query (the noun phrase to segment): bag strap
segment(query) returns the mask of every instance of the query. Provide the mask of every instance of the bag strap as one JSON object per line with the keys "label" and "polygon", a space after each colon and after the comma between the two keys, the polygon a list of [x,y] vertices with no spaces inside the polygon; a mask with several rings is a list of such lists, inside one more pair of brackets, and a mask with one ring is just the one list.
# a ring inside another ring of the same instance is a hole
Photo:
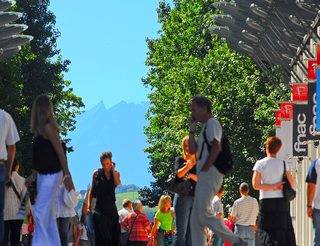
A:
{"label": "bag strap", "polygon": [[286,176],[286,164],[284,160],[283,161],[283,165],[284,169],[283,176]]}
{"label": "bag strap", "polygon": [[202,133],[203,137],[204,141],[203,141],[200,153],[199,160],[201,160],[204,148],[204,146],[206,143],[208,152],[210,152],[211,146],[208,141],[207,137],[206,136],[206,132],[207,126],[206,124],[203,131],[203,135]]}
{"label": "bag strap", "polygon": [[132,230],[137,218],[140,214],[136,214],[138,215],[135,217],[130,229],[128,236],[127,243],[128,245],[129,240]]}
{"label": "bag strap", "polygon": [[12,188],[14,192],[20,201],[21,201],[21,196],[17,190],[13,182],[12,181],[11,179],[10,185]]}

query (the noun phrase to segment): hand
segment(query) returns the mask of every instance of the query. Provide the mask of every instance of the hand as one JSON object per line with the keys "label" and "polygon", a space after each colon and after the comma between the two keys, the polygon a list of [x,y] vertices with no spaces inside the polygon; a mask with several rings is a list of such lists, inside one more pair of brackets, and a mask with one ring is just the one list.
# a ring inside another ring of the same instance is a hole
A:
{"label": "hand", "polygon": [[187,160],[186,165],[188,169],[192,169],[193,167],[196,163],[196,161],[192,160],[188,159],[190,160]]}
{"label": "hand", "polygon": [[259,228],[258,227],[257,225],[254,225],[250,227],[253,229],[251,230],[255,231]]}
{"label": "hand", "polygon": [[313,211],[312,207],[308,207],[307,210],[307,215],[310,219],[311,217],[312,219]]}
{"label": "hand", "polygon": [[274,190],[282,190],[283,188],[283,184],[286,182],[281,181],[283,182],[280,182],[276,184],[275,183]]}
{"label": "hand", "polygon": [[65,186],[68,191],[70,191],[72,189],[76,190],[75,189],[71,176],[69,176],[65,178],[64,179],[63,181]]}

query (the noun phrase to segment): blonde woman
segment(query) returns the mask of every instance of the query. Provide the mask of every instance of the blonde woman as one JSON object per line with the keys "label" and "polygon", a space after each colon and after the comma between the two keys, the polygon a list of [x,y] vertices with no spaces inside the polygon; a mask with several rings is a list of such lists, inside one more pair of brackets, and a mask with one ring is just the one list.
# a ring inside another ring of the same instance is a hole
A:
{"label": "blonde woman", "polygon": [[174,208],[176,224],[176,234],[174,238],[174,246],[187,246],[191,245],[191,241],[190,222],[190,217],[192,209],[194,198],[194,192],[197,180],[196,169],[196,154],[189,154],[189,145],[188,141],[190,136],[185,136],[182,141],[182,152],[183,156],[178,157],[175,162],[175,168],[177,176],[181,179],[190,179],[191,187],[188,195],[175,193],[173,204],[174,204]]}
{"label": "blonde woman", "polygon": [[56,212],[57,195],[60,183],[63,182],[69,192],[74,187],[67,163],[65,152],[60,140],[59,135],[60,129],[53,116],[53,106],[50,98],[46,95],[40,95],[35,100],[32,107],[31,124],[31,130],[34,135],[33,146],[33,159],[34,169],[33,174],[27,179],[27,184],[33,181],[37,174],[37,199],[33,208],[33,212],[35,223],[35,229],[32,244],[33,246],[42,245],[60,246],[61,244],[56,219],[57,210]]}
{"label": "blonde woman", "polygon": [[151,235],[152,240],[156,239],[157,245],[160,246],[168,245],[172,245],[173,230],[174,214],[173,210],[171,208],[172,203],[171,198],[169,195],[162,195],[160,198],[158,205],[158,210],[155,215],[154,222],[154,224],[152,228]]}

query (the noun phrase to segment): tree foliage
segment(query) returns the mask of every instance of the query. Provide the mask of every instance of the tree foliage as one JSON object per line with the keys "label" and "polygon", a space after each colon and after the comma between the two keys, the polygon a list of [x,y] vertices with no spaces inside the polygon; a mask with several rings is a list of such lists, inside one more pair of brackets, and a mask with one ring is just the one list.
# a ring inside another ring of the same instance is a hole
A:
{"label": "tree foliage", "polygon": [[32,165],[31,160],[31,150],[32,136],[30,130],[30,117],[32,104],[36,96],[40,94],[46,94],[50,95],[53,101],[55,110],[55,115],[62,129],[62,133],[65,137],[67,132],[73,130],[75,125],[75,116],[79,113],[84,105],[80,97],[76,96],[70,86],[71,82],[64,79],[64,73],[68,71],[69,60],[64,60],[60,54],[60,50],[57,47],[57,40],[60,35],[59,31],[55,27],[55,15],[48,10],[49,0],[36,1],[32,0],[17,0],[13,10],[25,13],[20,21],[29,27],[24,33],[34,37],[30,44],[23,46],[20,52],[16,56],[5,62],[0,64],[0,106],[11,114],[14,119],[18,129],[21,139],[17,145],[17,156],[21,166],[23,174],[29,174]]}
{"label": "tree foliage", "polygon": [[231,140],[234,156],[236,160],[236,167],[233,173],[225,178],[226,196],[225,204],[231,204],[238,196],[238,185],[243,181],[251,183],[252,168],[255,161],[263,156],[263,142],[273,131],[274,118],[273,113],[278,101],[288,98],[288,94],[282,94],[288,89],[279,81],[279,85],[283,90],[276,89],[260,72],[249,57],[242,56],[231,50],[223,40],[210,33],[210,27],[214,25],[212,16],[215,12],[212,0],[180,0],[175,2],[175,6],[167,13],[168,7],[164,2],[160,2],[158,13],[162,13],[159,17],[159,21],[162,25],[158,39],[147,39],[148,53],[146,64],[149,68],[149,72],[143,80],[144,85],[153,91],[148,95],[151,105],[147,114],[149,125],[145,128],[148,144],[146,151],[149,155],[150,163],[150,169],[156,181],[151,183],[151,188],[146,187],[140,190],[140,194],[149,206],[156,206],[159,197],[164,191],[164,181],[173,170],[174,159],[181,154],[181,139],[188,134],[188,120],[190,116],[189,106],[192,97],[198,94],[206,95],[213,101],[213,114],[222,124],[224,131]]}

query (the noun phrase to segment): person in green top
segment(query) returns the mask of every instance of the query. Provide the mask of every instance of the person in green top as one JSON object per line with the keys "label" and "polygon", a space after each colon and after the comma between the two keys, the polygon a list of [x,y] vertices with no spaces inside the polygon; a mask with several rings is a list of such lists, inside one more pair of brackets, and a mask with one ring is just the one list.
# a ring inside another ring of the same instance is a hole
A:
{"label": "person in green top", "polygon": [[174,213],[171,207],[172,203],[171,197],[168,195],[162,195],[160,198],[158,205],[158,210],[155,215],[154,222],[151,233],[151,238],[153,242],[156,237],[157,246],[165,246],[172,245],[173,230],[174,230],[173,226],[174,220]]}

